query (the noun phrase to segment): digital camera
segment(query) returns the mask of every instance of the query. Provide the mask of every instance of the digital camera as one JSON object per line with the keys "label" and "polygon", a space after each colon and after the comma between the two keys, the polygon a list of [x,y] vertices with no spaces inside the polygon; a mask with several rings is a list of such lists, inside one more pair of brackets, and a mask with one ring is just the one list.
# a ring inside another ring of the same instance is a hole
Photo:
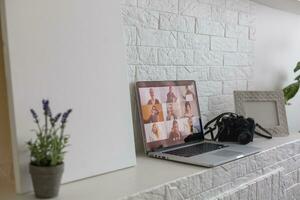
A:
{"label": "digital camera", "polygon": [[241,144],[246,144],[252,141],[253,141],[253,137],[255,132],[255,123],[254,119],[250,118],[245,118],[242,116],[234,115],[230,115],[226,117],[223,117],[220,121],[218,125],[219,132],[218,133],[219,135],[218,140],[221,141],[233,141],[237,142]]}
{"label": "digital camera", "polygon": [[[254,119],[250,118],[246,118],[240,115],[234,113],[228,112],[220,115],[209,121],[204,127],[205,131],[206,129],[205,135],[209,133],[211,133],[211,139],[217,141],[217,140],[223,142],[237,142],[241,144],[248,144],[248,143],[253,141],[254,134],[270,139],[272,138],[272,134],[257,123],[256,123]],[[256,126],[260,129],[268,135],[265,135],[256,131]],[[217,135],[215,136],[214,137],[213,131],[215,130],[218,129]]]}

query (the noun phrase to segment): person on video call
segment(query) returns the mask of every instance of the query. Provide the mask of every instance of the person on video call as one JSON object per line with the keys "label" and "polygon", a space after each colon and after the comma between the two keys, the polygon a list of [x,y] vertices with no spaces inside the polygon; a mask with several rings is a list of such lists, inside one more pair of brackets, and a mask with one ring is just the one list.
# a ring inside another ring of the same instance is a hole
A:
{"label": "person on video call", "polygon": [[157,110],[156,106],[152,106],[151,113],[151,114],[147,120],[146,119],[146,123],[151,123],[158,122],[159,120],[159,113],[160,113],[158,109]]}
{"label": "person on video call", "polygon": [[198,133],[201,131],[197,130],[199,129],[195,127],[193,123],[193,119],[191,117],[189,118],[188,119],[188,123],[190,127],[191,132],[194,133]]}
{"label": "person on video call", "polygon": [[151,133],[149,137],[150,141],[151,142],[159,140],[161,140],[161,136],[159,128],[156,123],[153,123],[152,126]]}
{"label": "person on video call", "polygon": [[169,86],[169,92],[167,94],[167,103],[173,103],[177,101],[177,98],[173,91],[173,87],[171,86]]}
{"label": "person on video call", "polygon": [[173,104],[171,102],[169,105],[168,103],[167,109],[167,113],[166,120],[173,120],[177,119],[177,117],[174,112]]}
{"label": "person on video call", "polygon": [[199,133],[199,131],[195,126],[194,128],[193,121],[192,117],[190,117],[188,118],[187,119],[186,123],[184,123],[184,133],[188,135],[194,133]]}
{"label": "person on video call", "polygon": [[150,105],[160,104],[159,100],[155,98],[155,94],[153,88],[150,88],[149,91],[150,99],[149,99],[147,104]]}
{"label": "person on video call", "polygon": [[195,95],[192,91],[188,85],[186,85],[185,88],[186,90],[184,98],[186,101],[193,101],[195,99]]}
{"label": "person on video call", "polygon": [[186,103],[185,101],[185,106],[184,117],[189,117],[187,118],[192,117],[193,117],[192,109],[190,104],[191,103],[187,101]]}
{"label": "person on video call", "polygon": [[171,131],[169,135],[169,140],[172,141],[177,141],[181,140],[182,136],[182,134],[180,130],[179,131],[179,126],[177,121],[175,120],[174,119],[172,126]]}

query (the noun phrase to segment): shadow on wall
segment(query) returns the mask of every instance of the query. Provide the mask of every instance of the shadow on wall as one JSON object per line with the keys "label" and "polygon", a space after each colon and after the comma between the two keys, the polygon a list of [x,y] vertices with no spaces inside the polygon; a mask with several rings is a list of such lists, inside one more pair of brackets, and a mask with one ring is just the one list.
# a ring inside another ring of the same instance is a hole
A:
{"label": "shadow on wall", "polygon": [[[300,15],[298,15],[270,8],[256,3],[256,16],[258,20],[256,22],[256,33],[255,68],[255,85],[251,86],[251,89],[263,89],[265,90],[282,88],[294,81],[295,75],[293,71],[297,62],[299,62],[300,58],[299,51],[300,53],[300,45],[299,47],[300,39],[299,35],[300,33]],[[299,119],[300,114],[299,110],[300,98],[299,94],[289,102],[293,105],[286,107],[289,129],[290,132],[299,132],[300,128]]]}

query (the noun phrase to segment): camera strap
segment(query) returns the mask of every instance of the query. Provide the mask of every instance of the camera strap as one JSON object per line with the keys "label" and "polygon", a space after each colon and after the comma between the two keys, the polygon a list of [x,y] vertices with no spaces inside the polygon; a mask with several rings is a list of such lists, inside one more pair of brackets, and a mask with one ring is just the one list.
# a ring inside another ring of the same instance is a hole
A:
{"label": "camera strap", "polygon": [[272,134],[260,125],[261,124],[256,123],[256,127],[257,127],[266,133],[268,135],[265,135],[256,131],[255,130],[255,134],[259,135],[260,136],[268,139],[272,139]]}
{"label": "camera strap", "polygon": [[[205,130],[208,129],[205,133],[204,131],[204,136],[208,134],[209,132],[211,136],[211,140],[217,141],[216,140],[218,139],[219,135],[219,130],[218,132],[215,137],[213,132],[218,128],[218,127],[220,123],[220,121],[223,117],[228,116],[237,116],[237,114],[235,113],[230,112],[226,112],[224,113],[223,113],[216,117],[212,119],[208,122],[206,124],[204,127]],[[214,122],[213,127],[209,126]]]}
{"label": "camera strap", "polygon": [[217,122],[214,124],[214,128],[213,129],[215,130],[217,126],[217,125],[222,117],[226,116],[227,115],[236,115],[237,117],[237,114],[230,112],[227,112],[223,113],[216,117],[212,119],[208,122],[206,124],[204,127],[204,129],[206,129],[211,128],[208,126],[214,122]]}

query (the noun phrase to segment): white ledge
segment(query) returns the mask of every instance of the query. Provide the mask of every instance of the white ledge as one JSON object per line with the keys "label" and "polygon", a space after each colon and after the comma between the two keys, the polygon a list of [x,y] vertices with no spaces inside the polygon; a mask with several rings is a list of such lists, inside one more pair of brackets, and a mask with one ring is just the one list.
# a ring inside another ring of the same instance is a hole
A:
{"label": "white ledge", "polygon": [[[183,178],[192,176],[193,174],[197,174],[212,169],[196,166],[157,159],[147,157],[143,155],[137,155],[137,166],[129,168],[98,176],[75,182],[63,185],[61,191],[59,199],[69,200],[70,199],[74,200],[77,199],[106,199],[104,200],[118,199],[130,196],[134,194],[153,189],[158,187]],[[278,137],[270,140],[262,138],[255,138],[254,142],[249,145],[261,148],[264,151],[281,145],[300,140],[300,133],[297,134],[293,134],[286,137]],[[24,196],[18,196],[11,194],[8,199],[15,200],[26,199],[31,199],[32,194],[22,195]]]}

